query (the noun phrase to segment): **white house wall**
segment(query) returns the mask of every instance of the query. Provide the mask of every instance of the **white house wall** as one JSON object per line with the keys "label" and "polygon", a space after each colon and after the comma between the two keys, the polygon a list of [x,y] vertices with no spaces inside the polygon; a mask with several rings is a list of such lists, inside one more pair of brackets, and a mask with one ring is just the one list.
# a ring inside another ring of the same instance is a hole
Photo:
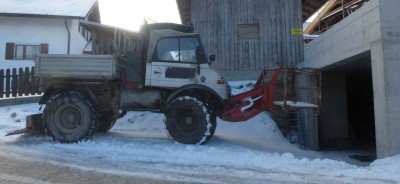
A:
{"label": "white house wall", "polygon": [[[0,65],[0,69],[24,67],[30,67],[34,65],[33,60],[5,60],[6,43],[9,42],[17,44],[33,44],[38,45],[42,43],[46,43],[49,44],[49,54],[67,54],[68,37],[68,33],[66,29],[64,19],[41,18],[23,17],[0,17]],[[71,39],[70,54],[81,54],[84,47],[85,47],[86,43],[85,39],[79,34],[78,30],[79,20],[68,20],[67,23],[70,29],[71,35]]]}
{"label": "white house wall", "polygon": [[71,35],[71,39],[70,54],[82,54],[83,51],[87,43],[87,42],[83,36],[82,36],[78,30],[79,24],[79,20],[77,19],[67,20],[69,26]]}

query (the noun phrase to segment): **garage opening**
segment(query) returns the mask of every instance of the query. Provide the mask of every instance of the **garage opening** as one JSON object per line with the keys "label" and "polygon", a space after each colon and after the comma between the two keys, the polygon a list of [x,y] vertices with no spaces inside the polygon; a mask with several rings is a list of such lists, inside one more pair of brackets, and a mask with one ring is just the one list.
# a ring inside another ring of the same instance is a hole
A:
{"label": "garage opening", "polygon": [[369,52],[367,52],[336,64],[336,65],[323,69],[321,73],[321,102],[320,125],[319,135],[320,139],[320,149],[346,149],[357,150],[369,157],[374,156],[376,152],[375,135],[374,109],[373,96],[372,72],[371,67],[371,57]]}

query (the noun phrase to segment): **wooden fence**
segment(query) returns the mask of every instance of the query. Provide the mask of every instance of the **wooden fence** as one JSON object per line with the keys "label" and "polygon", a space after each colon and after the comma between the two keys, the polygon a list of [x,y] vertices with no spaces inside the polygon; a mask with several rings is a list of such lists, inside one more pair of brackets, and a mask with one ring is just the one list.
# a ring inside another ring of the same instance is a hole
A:
{"label": "wooden fence", "polygon": [[4,98],[24,96],[33,95],[39,94],[38,87],[39,89],[39,80],[34,75],[34,67],[30,68],[26,67],[27,68],[20,68],[17,70],[16,68],[12,69],[0,70],[0,98]]}

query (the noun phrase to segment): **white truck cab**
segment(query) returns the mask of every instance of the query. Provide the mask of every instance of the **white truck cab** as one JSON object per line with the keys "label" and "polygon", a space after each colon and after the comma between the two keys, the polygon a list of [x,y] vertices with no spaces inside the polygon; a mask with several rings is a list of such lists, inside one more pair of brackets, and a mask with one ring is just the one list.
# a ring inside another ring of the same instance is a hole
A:
{"label": "white truck cab", "polygon": [[[150,33],[150,37],[147,55],[146,68],[145,86],[159,87],[164,88],[179,88],[188,85],[200,85],[211,89],[223,99],[227,99],[229,96],[228,88],[222,76],[218,74],[215,70],[211,68],[211,62],[206,57],[198,34],[178,32],[170,29],[166,29],[162,30],[152,30]],[[213,56],[210,57],[211,61]]]}

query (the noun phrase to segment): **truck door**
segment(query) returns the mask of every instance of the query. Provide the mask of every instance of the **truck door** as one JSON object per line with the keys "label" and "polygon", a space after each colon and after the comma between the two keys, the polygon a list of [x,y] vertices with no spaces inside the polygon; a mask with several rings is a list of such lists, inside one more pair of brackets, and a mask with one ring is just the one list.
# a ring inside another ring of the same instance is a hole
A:
{"label": "truck door", "polygon": [[159,40],[154,53],[152,60],[148,65],[152,65],[146,69],[150,74],[150,85],[158,87],[168,87],[175,88],[190,84],[196,83],[196,78],[198,67],[196,56],[196,51],[200,46],[199,42],[198,37],[171,37],[167,38],[163,38]]}

